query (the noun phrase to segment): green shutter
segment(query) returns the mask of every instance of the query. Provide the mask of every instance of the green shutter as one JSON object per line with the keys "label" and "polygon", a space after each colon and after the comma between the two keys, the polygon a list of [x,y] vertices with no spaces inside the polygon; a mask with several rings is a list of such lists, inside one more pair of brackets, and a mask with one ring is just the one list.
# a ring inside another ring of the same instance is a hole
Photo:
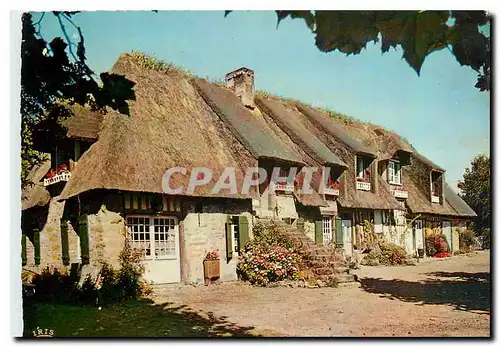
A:
{"label": "green shutter", "polygon": [[226,221],[226,261],[228,262],[232,259],[233,255],[232,235],[232,231],[231,226],[232,224],[229,218],[227,223]]}
{"label": "green shutter", "polygon": [[27,247],[26,240],[26,235],[24,234],[22,234],[21,243],[22,247],[22,251],[21,255],[22,259],[22,266],[25,266],[27,263],[27,252],[26,245]]}
{"label": "green shutter", "polygon": [[334,220],[335,222],[335,228],[336,242],[336,246],[339,247],[343,247],[343,235],[342,224],[342,220],[339,216],[335,216]]}
{"label": "green shutter", "polygon": [[244,216],[240,216],[238,217],[239,227],[239,238],[238,243],[239,241],[238,247],[239,251],[243,250],[248,240],[249,236],[249,228],[248,219]]}
{"label": "green shutter", "polygon": [[34,255],[35,265],[39,265],[40,263],[40,233],[38,229],[35,229],[34,232]]}
{"label": "green shutter", "polygon": [[304,223],[304,219],[303,218],[299,218],[297,221],[297,230],[302,233],[305,233]]}
{"label": "green shutter", "polygon": [[82,264],[88,264],[90,263],[89,254],[89,243],[88,226],[87,215],[84,215],[80,216],[78,224],[79,224],[79,233],[81,250],[81,254]]}
{"label": "green shutter", "polygon": [[68,265],[70,264],[69,251],[68,228],[68,224],[67,220],[61,218],[60,222],[61,236],[62,256],[62,261],[64,265]]}
{"label": "green shutter", "polygon": [[323,244],[323,224],[322,220],[320,220],[315,222],[315,242],[319,244]]}

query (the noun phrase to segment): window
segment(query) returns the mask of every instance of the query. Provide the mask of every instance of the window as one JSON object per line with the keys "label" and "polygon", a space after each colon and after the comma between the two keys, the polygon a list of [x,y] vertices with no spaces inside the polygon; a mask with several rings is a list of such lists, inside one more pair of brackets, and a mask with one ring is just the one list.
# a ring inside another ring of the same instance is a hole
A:
{"label": "window", "polygon": [[174,229],[176,225],[175,219],[166,217],[153,217],[154,231],[154,243],[155,257],[176,256],[175,237]]}
{"label": "window", "polygon": [[331,217],[324,217],[323,220],[323,244],[328,244],[331,242],[332,228],[332,221]]}
{"label": "window", "polygon": [[278,176],[278,181],[283,183],[288,182],[288,177],[290,172],[289,168],[280,168],[280,170]]}
{"label": "window", "polygon": [[70,159],[70,154],[66,150],[59,148],[61,147],[56,147],[56,161],[55,166],[58,167],[62,165],[67,165],[65,166],[69,167]]}
{"label": "window", "polygon": [[129,234],[131,238],[132,242],[135,247],[143,250],[144,256],[148,257],[151,256],[150,227],[150,217],[128,217],[127,220],[127,225]]}
{"label": "window", "polygon": [[364,163],[363,158],[359,157],[357,157],[357,178],[364,178],[364,173],[365,168],[364,167]]}
{"label": "window", "polygon": [[175,229],[177,225],[177,220],[173,217],[160,217],[138,216],[136,217],[127,217],[127,229],[132,241],[134,247],[141,249],[146,258],[162,258],[176,256],[176,236]]}
{"label": "window", "polygon": [[389,161],[388,166],[388,180],[390,184],[395,184],[400,185],[401,183],[401,166],[399,162],[393,161]]}

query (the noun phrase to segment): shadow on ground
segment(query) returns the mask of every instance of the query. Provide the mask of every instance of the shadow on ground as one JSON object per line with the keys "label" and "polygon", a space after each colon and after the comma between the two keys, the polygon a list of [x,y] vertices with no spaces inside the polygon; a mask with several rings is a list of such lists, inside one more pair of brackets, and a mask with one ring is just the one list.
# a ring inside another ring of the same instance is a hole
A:
{"label": "shadow on ground", "polygon": [[38,327],[52,329],[55,337],[226,337],[262,336],[252,327],[240,326],[227,321],[225,317],[215,317],[212,312],[196,312],[184,305],[175,305],[171,303],[155,304],[150,300],[139,300],[111,305],[100,310],[95,307],[86,307],[44,303],[37,304],[34,309],[25,320],[25,337],[33,337],[32,331]]}
{"label": "shadow on ground", "polygon": [[407,302],[414,302],[423,305],[429,304],[448,305],[453,307],[457,310],[466,311],[471,311],[475,313],[486,314],[490,314],[490,274],[486,272],[477,273],[455,272],[433,272],[425,274],[431,277],[421,282],[406,281],[398,279],[364,278],[360,280],[362,289],[367,292],[376,294],[393,300],[396,299]]}

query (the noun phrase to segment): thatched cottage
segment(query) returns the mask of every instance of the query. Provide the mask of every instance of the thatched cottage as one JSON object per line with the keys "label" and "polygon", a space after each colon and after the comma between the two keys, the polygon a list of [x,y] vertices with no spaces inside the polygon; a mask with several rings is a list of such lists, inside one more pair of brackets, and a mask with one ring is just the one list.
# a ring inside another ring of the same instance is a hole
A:
{"label": "thatched cottage", "polygon": [[[155,283],[196,282],[203,279],[203,260],[207,252],[218,250],[221,257],[221,280],[236,279],[235,269],[239,250],[252,235],[252,226],[260,219],[281,219],[296,227],[317,242],[341,248],[348,258],[363,250],[367,243],[368,229],[403,245],[412,253],[422,247],[424,228],[438,226],[446,235],[448,226],[459,228],[474,212],[445,184],[443,171],[418,154],[409,144],[398,136],[379,127],[354,122],[347,124],[323,111],[291,100],[254,93],[254,71],[243,67],[226,75],[225,85],[214,84],[174,69],[153,69],[141,54],[123,54],[113,67],[113,72],[124,75],[134,82],[135,100],[129,102],[130,116],[111,111],[104,115],[95,114],[86,108],[71,106],[72,116],[61,123],[66,135],[54,137],[42,132],[39,150],[48,154],[46,162],[32,171],[30,177],[35,184],[23,190],[23,265],[35,269],[48,265],[66,266],[79,262],[90,272],[104,262],[117,266],[126,235],[143,252],[146,266],[145,277]],[[413,223],[410,235],[401,231],[414,216],[419,216]],[[248,174],[254,169],[259,179],[249,185]],[[312,176],[309,192],[304,187]],[[310,166],[318,169],[309,173]]]}

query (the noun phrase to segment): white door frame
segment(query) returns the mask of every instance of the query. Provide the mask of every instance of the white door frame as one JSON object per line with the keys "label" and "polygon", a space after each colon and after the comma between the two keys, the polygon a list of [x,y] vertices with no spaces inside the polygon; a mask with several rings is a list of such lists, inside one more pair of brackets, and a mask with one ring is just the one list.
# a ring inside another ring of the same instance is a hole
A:
{"label": "white door frame", "polygon": [[[342,230],[343,236],[343,248],[346,255],[347,256],[353,256],[353,251],[352,230],[352,224],[353,224],[351,219],[341,219]],[[349,242],[346,241],[349,239]]]}

